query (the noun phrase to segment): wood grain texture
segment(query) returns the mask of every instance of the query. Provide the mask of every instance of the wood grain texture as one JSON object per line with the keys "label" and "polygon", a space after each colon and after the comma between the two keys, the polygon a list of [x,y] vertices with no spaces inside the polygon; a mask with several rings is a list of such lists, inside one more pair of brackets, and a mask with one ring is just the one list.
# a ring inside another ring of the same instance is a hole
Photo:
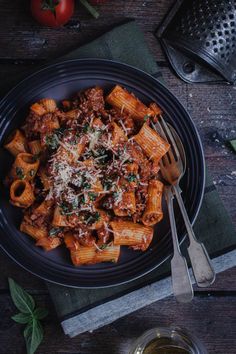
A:
{"label": "wood grain texture", "polygon": [[[196,296],[191,304],[179,304],[171,297],[160,301],[133,313],[117,321],[112,324],[92,333],[85,333],[73,339],[64,336],[60,327],[56,320],[55,314],[49,298],[45,295],[41,295],[35,296],[37,304],[51,309],[48,318],[44,321],[45,339],[38,349],[37,354],[90,354],[94,353],[105,354],[127,354],[134,340],[146,330],[154,327],[163,326],[176,326],[183,327],[196,335],[205,345],[210,353],[219,354],[235,354],[235,334],[232,328],[236,326],[236,298],[229,293],[225,302],[225,297],[216,295]],[[8,295],[4,294],[0,298],[1,319],[0,320],[0,332],[1,354],[25,354],[22,333],[23,326],[14,323],[9,317],[16,313]]]}
{"label": "wood grain texture", "polygon": [[[30,17],[29,0],[0,0],[0,80],[5,83],[5,90],[9,89],[19,75],[35,68],[43,63],[63,54],[100,35],[114,26],[130,18],[134,18],[143,30],[148,44],[162,70],[167,85],[188,110],[197,126],[203,142],[207,163],[217,189],[236,226],[236,157],[227,145],[228,140],[236,137],[236,89],[225,85],[190,85],[183,82],[173,74],[153,33],[174,0],[118,0],[110,0],[100,8],[101,17],[94,21],[77,0],[75,14],[67,25],[58,29],[43,28]],[[6,256],[0,253],[0,354],[25,354],[25,349],[21,326],[14,323],[9,317],[17,311],[10,299],[7,284],[7,277],[11,276],[35,296],[38,305],[46,305],[50,310],[50,315],[45,321],[45,340],[36,353],[41,354],[90,354],[94,353],[105,354],[127,354],[133,340],[145,330],[157,326],[166,326],[173,325],[182,326],[194,333],[204,342],[210,354],[234,354],[236,346],[236,281],[236,267],[217,276],[215,284],[209,289],[196,289],[193,303],[185,305],[179,304],[171,297],[149,306],[93,333],[87,333],[72,339],[65,337],[57,321],[55,313],[44,282],[23,270]]]}

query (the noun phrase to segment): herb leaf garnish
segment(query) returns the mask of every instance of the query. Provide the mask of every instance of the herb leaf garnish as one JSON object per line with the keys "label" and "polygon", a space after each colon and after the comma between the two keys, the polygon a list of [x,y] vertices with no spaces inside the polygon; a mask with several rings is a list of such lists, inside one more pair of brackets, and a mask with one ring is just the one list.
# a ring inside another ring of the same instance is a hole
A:
{"label": "herb leaf garnish", "polygon": [[9,282],[10,292],[12,299],[15,305],[20,312],[27,314],[32,314],[35,307],[35,302],[32,296],[29,294],[18,285],[13,279],[9,278]]}
{"label": "herb leaf garnish", "polygon": [[35,353],[36,350],[43,339],[43,329],[41,324],[37,319],[33,318],[33,320],[27,324],[27,325],[24,331],[24,336],[26,344],[27,352],[27,354],[31,354]]}
{"label": "herb leaf garnish", "polygon": [[16,167],[16,174],[19,179],[24,179],[25,177],[24,172],[23,174],[23,169],[20,167]]}
{"label": "herb leaf garnish", "polygon": [[34,354],[39,345],[43,339],[43,329],[40,320],[44,318],[48,315],[48,311],[45,309],[40,307],[36,307],[33,297],[29,294],[12,279],[8,278],[11,297],[15,305],[20,312],[15,315],[11,317],[15,322],[22,324],[26,324],[24,331],[24,336],[27,350],[27,354]]}

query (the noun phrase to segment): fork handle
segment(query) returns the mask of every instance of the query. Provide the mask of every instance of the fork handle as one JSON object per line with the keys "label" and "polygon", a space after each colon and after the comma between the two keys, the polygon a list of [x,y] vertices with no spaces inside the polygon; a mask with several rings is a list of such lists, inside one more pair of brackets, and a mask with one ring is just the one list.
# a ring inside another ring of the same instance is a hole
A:
{"label": "fork handle", "polygon": [[188,248],[188,252],[190,259],[194,276],[196,280],[198,287],[208,287],[214,282],[215,278],[215,272],[212,265],[207,251],[205,247],[202,243],[198,242],[196,238],[191,224],[185,207],[181,195],[181,191],[180,187],[176,185],[177,186],[172,186],[179,205],[185,224],[190,243]]}
{"label": "fork handle", "polygon": [[190,302],[193,297],[193,290],[188,268],[186,260],[181,254],[179,246],[177,233],[174,215],[173,204],[173,194],[171,188],[166,187],[165,191],[165,195],[167,203],[169,215],[172,237],[173,242],[174,254],[171,263],[172,284],[173,290],[174,295],[179,302]]}

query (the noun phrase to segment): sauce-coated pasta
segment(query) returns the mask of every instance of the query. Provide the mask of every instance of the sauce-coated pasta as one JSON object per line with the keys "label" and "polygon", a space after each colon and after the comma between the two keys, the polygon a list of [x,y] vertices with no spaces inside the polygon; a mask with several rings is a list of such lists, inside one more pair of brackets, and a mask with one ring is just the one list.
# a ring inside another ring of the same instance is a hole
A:
{"label": "sauce-coated pasta", "polygon": [[148,107],[125,89],[118,85],[106,96],[101,88],[94,87],[78,93],[72,100],[65,99],[58,105],[54,99],[44,98],[31,105],[29,113],[23,126],[15,131],[7,140],[5,147],[15,159],[6,180],[10,190],[10,202],[16,206],[24,209],[20,230],[35,239],[37,245],[49,251],[63,244],[67,247],[74,265],[90,264],[108,261],[118,262],[121,245],[144,251],[148,248],[153,238],[153,226],[163,218],[161,205],[163,186],[158,177],[159,161],[169,148],[169,144],[164,140],[151,128],[150,121],[155,121],[162,110],[154,102]]}

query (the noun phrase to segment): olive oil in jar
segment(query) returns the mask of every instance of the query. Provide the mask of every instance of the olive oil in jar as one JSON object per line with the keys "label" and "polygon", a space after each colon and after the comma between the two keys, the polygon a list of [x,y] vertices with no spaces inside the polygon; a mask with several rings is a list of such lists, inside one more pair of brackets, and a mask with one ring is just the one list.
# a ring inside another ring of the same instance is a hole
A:
{"label": "olive oil in jar", "polygon": [[156,338],[147,344],[142,353],[145,354],[190,354],[192,353],[188,350],[176,345],[171,339],[172,338]]}
{"label": "olive oil in jar", "polygon": [[158,327],[149,330],[145,332],[134,342],[133,346],[128,354],[207,354],[207,351],[202,343],[196,337],[185,330],[177,327]]}

